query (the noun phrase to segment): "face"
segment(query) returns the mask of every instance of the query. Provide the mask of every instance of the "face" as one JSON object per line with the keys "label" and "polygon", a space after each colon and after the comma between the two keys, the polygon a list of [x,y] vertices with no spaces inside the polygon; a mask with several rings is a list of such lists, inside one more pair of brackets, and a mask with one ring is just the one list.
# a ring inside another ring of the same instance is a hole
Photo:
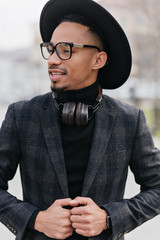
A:
{"label": "face", "polygon": [[[95,82],[97,78],[98,70],[96,66],[95,68],[95,63],[99,54],[98,50],[90,48],[80,48],[72,47],[72,57],[67,60],[61,60],[57,55],[55,51],[51,56],[48,61],[48,69],[51,82],[51,88],[56,91],[57,90],[74,90],[83,88],[88,86]],[[77,23],[72,23],[64,22],[57,27],[53,33],[51,40],[54,46],[59,42],[71,42],[77,44],[96,45],[95,41],[91,35],[88,31],[88,27],[82,25]]]}

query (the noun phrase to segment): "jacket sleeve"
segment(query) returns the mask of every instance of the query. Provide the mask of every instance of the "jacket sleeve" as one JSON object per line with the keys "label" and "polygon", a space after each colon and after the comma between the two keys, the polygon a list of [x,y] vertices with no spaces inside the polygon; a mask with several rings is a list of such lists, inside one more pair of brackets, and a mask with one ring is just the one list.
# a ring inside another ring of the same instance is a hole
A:
{"label": "jacket sleeve", "polygon": [[9,107],[4,121],[0,130],[0,220],[11,232],[17,236],[17,239],[21,240],[29,220],[32,215],[37,209],[36,207],[28,203],[22,201],[11,195],[8,191],[8,183],[14,176],[16,172],[19,162],[21,158],[21,150],[19,142],[16,123],[15,119],[14,108],[14,104],[9,106]]}
{"label": "jacket sleeve", "polygon": [[140,185],[141,189],[140,193],[134,197],[130,199],[124,199],[118,202],[115,202],[104,205],[103,206],[110,215],[112,223],[112,234],[113,240],[120,238],[126,233],[141,225],[141,224],[159,214],[160,214],[160,152],[154,145],[150,131],[147,125],[143,111],[140,110],[136,133],[133,147],[132,156],[130,162],[130,167],[135,177],[135,181]]}

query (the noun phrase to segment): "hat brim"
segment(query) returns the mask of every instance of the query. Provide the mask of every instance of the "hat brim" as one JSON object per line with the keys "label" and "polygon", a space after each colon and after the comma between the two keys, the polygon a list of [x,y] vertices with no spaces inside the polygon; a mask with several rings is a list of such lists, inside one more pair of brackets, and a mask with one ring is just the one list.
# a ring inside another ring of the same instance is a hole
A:
{"label": "hat brim", "polygon": [[109,63],[104,68],[100,69],[99,74],[99,80],[102,88],[107,89],[115,89],[123,85],[128,78],[131,70],[132,60],[131,52],[128,40],[124,32],[119,24],[111,14],[105,9],[97,3],[91,0],[51,0],[46,3],[41,13],[40,22],[40,30],[43,42],[49,42],[53,33],[55,29],[58,25],[61,18],[69,14],[76,13],[81,14],[91,19],[101,30],[105,37],[107,41],[107,46],[109,46],[110,55]]}

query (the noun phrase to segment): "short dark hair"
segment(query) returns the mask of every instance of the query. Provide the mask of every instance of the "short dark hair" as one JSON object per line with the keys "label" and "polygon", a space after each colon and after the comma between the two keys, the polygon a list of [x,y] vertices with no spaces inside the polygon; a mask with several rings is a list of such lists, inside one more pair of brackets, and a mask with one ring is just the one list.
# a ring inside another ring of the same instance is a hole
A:
{"label": "short dark hair", "polygon": [[59,24],[65,22],[73,22],[81,24],[88,27],[90,32],[97,37],[97,38],[101,44],[103,49],[102,50],[106,49],[106,41],[104,37],[104,35],[101,31],[92,20],[91,20],[87,17],[83,15],[77,14],[73,13],[75,14],[70,14],[65,16],[60,20]]}

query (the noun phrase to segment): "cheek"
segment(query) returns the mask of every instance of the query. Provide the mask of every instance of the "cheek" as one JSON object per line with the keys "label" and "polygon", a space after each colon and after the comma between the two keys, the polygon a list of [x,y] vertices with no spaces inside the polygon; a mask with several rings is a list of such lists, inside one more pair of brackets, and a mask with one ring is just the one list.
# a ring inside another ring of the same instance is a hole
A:
{"label": "cheek", "polygon": [[75,67],[71,69],[71,78],[74,78],[76,82],[77,81],[83,80],[83,77],[84,79],[86,75],[87,76],[89,72],[89,66],[88,68],[87,64],[81,63],[76,66],[73,66]]}
{"label": "cheek", "polygon": [[91,68],[91,63],[89,57],[88,59],[83,57],[81,61],[78,61],[74,63],[73,64],[71,67],[74,73],[75,72],[77,74],[85,75],[87,72],[91,72],[92,66]]}
{"label": "cheek", "polygon": [[89,61],[84,61],[80,63],[79,68],[79,72],[83,75],[87,75],[92,73],[92,67],[90,61],[88,60]]}
{"label": "cheek", "polygon": [[74,81],[79,82],[77,81],[82,81],[88,77],[89,77],[92,72],[92,56],[90,54],[86,54],[76,53],[76,54],[71,56],[73,57],[67,62],[66,63],[66,67],[68,71],[69,80],[74,79]]}

